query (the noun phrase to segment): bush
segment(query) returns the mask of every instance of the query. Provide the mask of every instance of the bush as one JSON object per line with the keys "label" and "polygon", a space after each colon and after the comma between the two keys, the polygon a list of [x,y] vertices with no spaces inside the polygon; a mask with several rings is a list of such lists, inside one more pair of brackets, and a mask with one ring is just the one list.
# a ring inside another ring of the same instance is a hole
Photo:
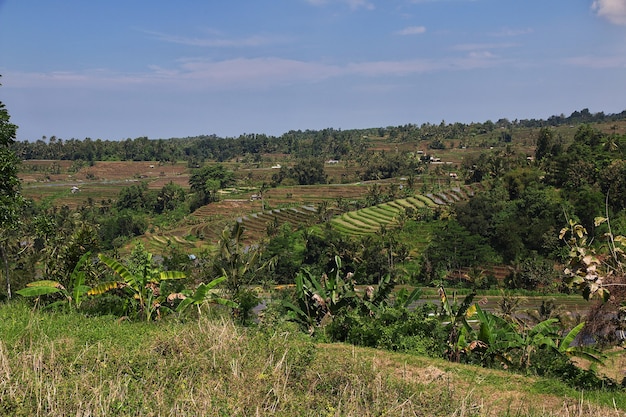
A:
{"label": "bush", "polygon": [[600,376],[592,369],[583,369],[574,364],[569,358],[550,349],[541,349],[533,355],[532,354],[530,372],[539,376],[559,379],[574,388],[585,390],[615,390],[620,389],[620,385],[615,381],[609,378]]}
{"label": "bush", "polygon": [[355,345],[385,349],[395,351],[414,353],[434,357],[442,357],[446,346],[447,333],[437,319],[427,316],[433,309],[429,306],[424,306],[414,311],[410,311],[403,307],[383,307],[373,316],[355,310],[341,311],[325,329],[329,341],[350,343]]}

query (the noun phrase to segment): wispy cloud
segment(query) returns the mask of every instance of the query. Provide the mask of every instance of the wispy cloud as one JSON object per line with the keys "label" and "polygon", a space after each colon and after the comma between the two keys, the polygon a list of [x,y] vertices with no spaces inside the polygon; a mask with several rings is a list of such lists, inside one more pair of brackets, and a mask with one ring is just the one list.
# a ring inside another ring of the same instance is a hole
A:
{"label": "wispy cloud", "polygon": [[626,1],[622,0],[594,0],[591,7],[598,15],[606,19],[615,24],[622,25],[626,25]]}
{"label": "wispy cloud", "polygon": [[487,52],[472,52],[463,57],[451,57],[443,59],[420,59],[389,61],[371,61],[346,63],[342,64],[306,61],[273,57],[259,58],[242,58],[219,61],[213,61],[199,58],[181,60],[175,67],[150,66],[148,71],[141,73],[120,73],[103,69],[81,72],[23,73],[7,73],[5,81],[13,87],[70,88],[111,89],[116,88],[125,89],[144,86],[162,89],[195,90],[201,89],[216,90],[262,89],[274,86],[321,82],[329,79],[346,76],[380,77],[384,78],[408,76],[438,71],[459,71],[498,66],[508,63]]}
{"label": "wispy cloud", "polygon": [[459,44],[452,47],[453,50],[462,51],[481,51],[495,49],[506,49],[516,47],[520,45],[513,43],[472,43],[470,44]]}
{"label": "wispy cloud", "polygon": [[221,48],[234,47],[254,47],[266,45],[280,41],[279,38],[256,35],[243,38],[228,38],[215,33],[210,36],[204,37],[193,37],[169,34],[160,32],[142,30],[143,33],[157,40],[165,42],[192,46]]}
{"label": "wispy cloud", "polygon": [[461,2],[474,2],[479,0],[409,0],[409,3],[416,4],[424,3],[443,2],[454,2],[452,1]]}
{"label": "wispy cloud", "polygon": [[315,6],[321,6],[329,4],[338,3],[342,3],[348,5],[351,10],[355,10],[363,8],[363,9],[370,10],[376,9],[374,5],[371,1],[365,0],[306,0],[306,2]]}
{"label": "wispy cloud", "polygon": [[566,64],[580,67],[596,69],[626,69],[626,57],[622,56],[606,56],[602,57],[598,56],[588,56],[573,57],[565,60]]}
{"label": "wispy cloud", "polygon": [[414,35],[422,34],[426,32],[426,27],[422,26],[412,26],[393,32],[397,35],[407,36]]}
{"label": "wispy cloud", "polygon": [[496,37],[514,37],[526,35],[533,33],[535,31],[531,28],[519,29],[504,28],[499,31],[491,33],[490,35]]}

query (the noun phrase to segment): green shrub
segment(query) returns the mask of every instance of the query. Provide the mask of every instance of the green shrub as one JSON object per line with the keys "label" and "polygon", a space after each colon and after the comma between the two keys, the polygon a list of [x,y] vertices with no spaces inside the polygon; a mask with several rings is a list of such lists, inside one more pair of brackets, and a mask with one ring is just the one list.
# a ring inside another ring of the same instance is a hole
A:
{"label": "green shrub", "polygon": [[615,390],[620,389],[620,385],[615,381],[609,378],[603,376],[599,376],[593,369],[583,369],[575,365],[568,357],[558,354],[552,350],[548,349],[542,349],[532,355],[529,371],[530,372],[539,376],[559,379],[574,388],[585,390]]}
{"label": "green shrub", "polygon": [[349,343],[360,346],[379,348],[395,351],[408,352],[435,357],[442,357],[445,350],[447,334],[446,330],[437,319],[427,316],[432,310],[432,306],[424,306],[413,311],[407,309],[403,307],[389,307],[381,308],[375,315],[363,314],[357,310],[345,310],[338,314],[325,329],[326,336],[332,341]]}

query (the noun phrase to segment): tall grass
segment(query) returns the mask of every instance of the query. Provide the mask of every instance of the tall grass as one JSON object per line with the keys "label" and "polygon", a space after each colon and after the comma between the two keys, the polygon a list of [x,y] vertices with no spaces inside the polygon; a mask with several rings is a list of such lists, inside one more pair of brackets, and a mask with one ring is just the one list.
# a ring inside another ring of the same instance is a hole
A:
{"label": "tall grass", "polygon": [[[523,401],[503,400],[505,405],[495,404],[493,398],[514,398],[531,394],[512,388],[509,375],[481,369],[494,380],[480,385],[476,369],[428,359],[342,345],[315,345],[311,339],[288,326],[247,329],[236,327],[229,318],[218,315],[206,316],[185,323],[177,322],[136,323],[109,317],[85,317],[79,314],[58,314],[34,312],[23,302],[0,305],[0,416],[314,416],[446,416],[531,415],[622,415],[614,410],[559,397],[553,400],[556,405],[549,409],[532,409]],[[505,386],[514,393],[507,397],[501,395]],[[515,376],[516,381],[526,381],[523,377]]]}

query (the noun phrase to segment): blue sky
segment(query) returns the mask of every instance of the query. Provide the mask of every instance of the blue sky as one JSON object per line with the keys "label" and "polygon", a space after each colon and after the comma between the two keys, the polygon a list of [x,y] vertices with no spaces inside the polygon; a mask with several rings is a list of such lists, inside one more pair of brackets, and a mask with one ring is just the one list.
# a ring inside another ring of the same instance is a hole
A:
{"label": "blue sky", "polygon": [[626,0],[177,0],[0,0],[0,98],[19,127],[18,140],[35,140],[53,135],[64,139],[88,137],[115,140],[147,136],[152,139],[212,134],[231,137],[244,133],[282,134],[292,129],[357,128],[395,126],[409,123],[482,122],[486,120],[540,118],[587,108],[594,112],[616,113],[626,109]]}

